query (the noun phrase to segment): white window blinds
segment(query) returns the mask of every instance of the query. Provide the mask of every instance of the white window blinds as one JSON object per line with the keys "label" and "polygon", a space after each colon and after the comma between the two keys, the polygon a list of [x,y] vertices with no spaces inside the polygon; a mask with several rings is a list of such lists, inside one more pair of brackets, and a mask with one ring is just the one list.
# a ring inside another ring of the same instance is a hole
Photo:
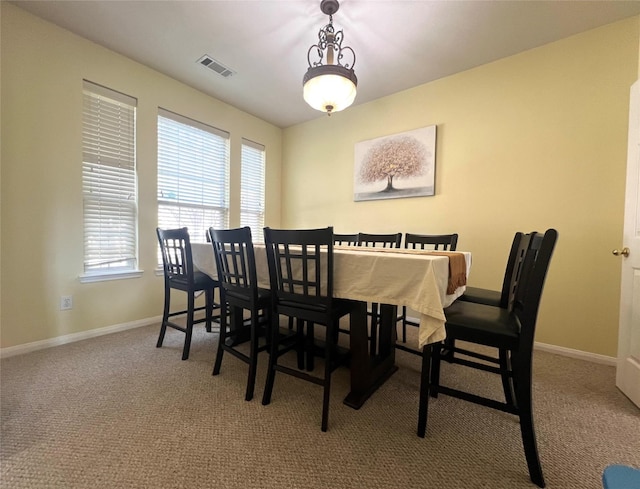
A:
{"label": "white window blinds", "polygon": [[195,242],[205,242],[205,234],[208,227],[228,228],[229,200],[229,134],[223,131],[165,110],[159,108],[158,122],[158,226],[165,229],[169,228],[188,227],[191,240]]}
{"label": "white window blinds", "polygon": [[137,195],[136,172],[136,137],[135,128],[137,99],[91,83],[83,81],[83,117],[82,136],[83,158],[82,172],[84,223],[84,274],[95,274],[135,270],[137,266]]}
{"label": "white window blinds", "polygon": [[245,139],[242,142],[241,167],[241,214],[240,218],[241,226],[250,226],[253,240],[257,242],[261,242],[265,239],[263,235],[265,200],[265,151],[264,146]]}

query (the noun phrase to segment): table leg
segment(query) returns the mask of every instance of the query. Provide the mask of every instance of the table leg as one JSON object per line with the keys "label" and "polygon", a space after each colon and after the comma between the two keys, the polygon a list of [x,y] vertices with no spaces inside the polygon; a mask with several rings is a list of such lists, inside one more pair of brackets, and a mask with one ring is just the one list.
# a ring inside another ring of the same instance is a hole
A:
{"label": "table leg", "polygon": [[365,302],[356,302],[350,320],[350,341],[351,361],[350,365],[351,377],[351,390],[344,400],[344,404],[358,410],[365,402],[398,368],[395,364],[395,346],[396,335],[395,320],[397,313],[397,307],[392,305],[380,304],[380,322],[377,331],[378,354],[374,356],[369,352],[367,330],[367,311]]}
{"label": "table leg", "polygon": [[230,322],[231,326],[227,337],[226,344],[229,346],[236,346],[251,340],[250,332],[251,334],[251,322],[250,318],[245,320],[243,317],[243,309],[239,307],[230,307]]}

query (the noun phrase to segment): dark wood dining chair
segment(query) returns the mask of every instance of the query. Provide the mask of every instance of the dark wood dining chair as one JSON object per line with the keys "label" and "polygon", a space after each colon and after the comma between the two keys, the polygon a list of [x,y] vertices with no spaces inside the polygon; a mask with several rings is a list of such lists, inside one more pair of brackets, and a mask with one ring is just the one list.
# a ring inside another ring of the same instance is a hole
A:
{"label": "dark wood dining chair", "polygon": [[359,234],[338,234],[334,233],[334,245],[353,246],[358,246],[359,242]]}
{"label": "dark wood dining chair", "polygon": [[[215,361],[212,375],[219,375],[224,352],[228,352],[249,365],[245,397],[247,401],[253,399],[259,352],[267,349],[267,341],[270,324],[271,295],[270,290],[258,287],[255,259],[251,231],[249,227],[235,229],[217,230],[211,227],[208,231],[215,258],[218,277],[221,285],[221,302],[224,306],[221,311],[221,325]],[[241,342],[232,341],[234,337],[246,337],[249,336],[249,350],[248,355],[237,348]],[[249,319],[244,321],[244,310],[249,312]],[[227,324],[228,314],[229,310],[231,317],[230,325]],[[248,335],[242,331],[249,329]],[[265,340],[260,344],[261,338]]]}
{"label": "dark wood dining chair", "polygon": [[324,367],[322,376],[294,369],[279,363],[278,348],[281,338],[273,333],[266,384],[262,403],[267,406],[271,401],[276,372],[287,374],[323,387],[323,400],[321,430],[326,431],[328,426],[331,374],[339,366],[345,363],[348,355],[338,347],[339,320],[344,316],[352,313],[354,306],[352,301],[333,298],[333,228],[298,230],[277,230],[266,227],[264,233],[271,287],[274,331],[281,315],[294,318],[307,326],[306,333],[309,345],[315,350],[314,325],[321,325],[325,326],[324,343]]}
{"label": "dark wood dining chair", "polygon": [[447,337],[477,345],[494,348],[506,353],[506,361],[495,367],[483,361],[479,362],[474,358],[483,358],[475,352],[455,346],[455,357],[449,361],[457,364],[497,374],[502,378],[505,402],[442,385],[440,381],[441,355],[442,343],[424,346],[423,350],[418,423],[418,435],[424,438],[426,430],[429,398],[443,394],[516,415],[519,419],[525,455],[531,481],[543,488],[545,484],[538,452],[533,420],[532,391],[532,356],[537,316],[546,276],[558,235],[557,230],[549,229],[544,234],[538,245],[531,246],[537,236],[533,233],[522,236],[519,242],[525,248],[512,303],[507,308],[458,300],[445,310]]}
{"label": "dark wood dining chair", "polygon": [[[358,246],[390,248],[400,248],[402,239],[402,233],[382,234],[359,233]],[[380,307],[378,303],[372,303],[368,314],[371,318],[370,331],[370,347],[371,355],[376,355],[378,348],[377,338],[378,336],[378,326],[380,319],[379,309]],[[399,315],[396,319],[398,321]]]}
{"label": "dark wood dining chair", "polygon": [[[445,251],[455,251],[457,247],[458,233],[451,234],[429,235],[406,233],[404,245],[405,249],[414,249],[423,250],[427,249]],[[406,343],[406,339],[407,325],[418,327],[419,323],[407,318],[407,310],[406,306],[402,306],[402,311],[398,319],[402,326],[402,343]],[[419,355],[421,355],[421,351],[413,349],[404,345],[397,344],[397,348]]]}
{"label": "dark wood dining chair", "polygon": [[[157,227],[157,235],[162,255],[164,279],[164,307],[160,333],[156,346],[162,347],[167,326],[185,333],[185,340],[183,349],[182,360],[188,359],[192,335],[193,325],[198,323],[205,322],[207,331],[212,332],[212,320],[219,319],[219,315],[214,318],[214,311],[220,308],[220,304],[214,302],[214,291],[220,286],[219,282],[200,271],[194,270],[190,239],[188,229],[184,228],[163,230]],[[183,310],[171,311],[171,289],[181,290],[187,294],[187,309]],[[205,295],[205,306],[195,307],[195,301],[196,293],[203,291]],[[183,326],[170,319],[181,315],[186,315],[186,325]],[[199,311],[206,311],[203,318],[195,319],[195,314]]]}

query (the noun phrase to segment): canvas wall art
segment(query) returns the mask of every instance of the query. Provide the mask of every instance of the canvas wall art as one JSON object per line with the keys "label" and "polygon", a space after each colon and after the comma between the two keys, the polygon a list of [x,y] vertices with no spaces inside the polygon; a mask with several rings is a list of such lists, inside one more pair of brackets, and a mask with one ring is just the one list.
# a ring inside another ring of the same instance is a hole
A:
{"label": "canvas wall art", "polygon": [[355,146],[354,183],[354,201],[358,201],[425,196],[432,196],[435,192],[435,159],[436,125],[359,142]]}

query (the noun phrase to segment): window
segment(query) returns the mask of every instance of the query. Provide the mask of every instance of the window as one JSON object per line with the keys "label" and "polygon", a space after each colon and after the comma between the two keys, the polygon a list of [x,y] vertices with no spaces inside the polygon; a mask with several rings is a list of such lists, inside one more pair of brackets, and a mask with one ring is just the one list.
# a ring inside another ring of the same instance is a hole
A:
{"label": "window", "polygon": [[82,137],[83,159],[82,169],[84,236],[84,274],[80,280],[87,281],[128,276],[137,269],[137,193],[136,170],[136,137],[135,128],[137,99],[91,83],[83,81],[83,116]]}
{"label": "window", "polygon": [[240,218],[241,226],[249,226],[251,229],[253,240],[259,242],[263,241],[264,214],[265,204],[265,153],[264,146],[245,139],[243,139],[242,144],[241,167],[241,214]]}
{"label": "window", "polygon": [[229,219],[229,133],[159,108],[158,124],[158,226],[162,228],[188,227],[191,240],[195,242],[205,242],[206,230],[210,227],[227,228]]}

